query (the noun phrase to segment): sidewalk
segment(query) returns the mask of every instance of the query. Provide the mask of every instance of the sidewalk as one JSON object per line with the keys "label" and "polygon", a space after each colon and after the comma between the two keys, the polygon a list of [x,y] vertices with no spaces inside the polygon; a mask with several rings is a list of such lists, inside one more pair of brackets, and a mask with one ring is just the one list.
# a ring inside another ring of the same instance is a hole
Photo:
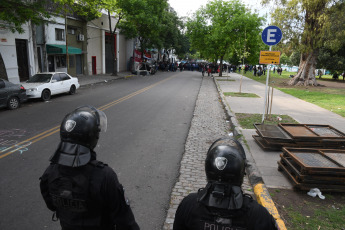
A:
{"label": "sidewalk", "polygon": [[111,74],[107,74],[89,75],[79,75],[77,76],[80,86],[82,86],[99,83],[104,82],[111,81],[119,79],[122,79],[127,77],[134,76],[131,72],[118,72],[118,76],[112,76]]}
{"label": "sidewalk", "polygon": [[[204,167],[204,162],[208,148],[218,138],[231,134],[231,129],[229,120],[220,101],[219,95],[213,78],[204,76],[197,100],[191,125],[185,146],[185,152],[182,159],[180,169],[180,175],[172,191],[170,204],[163,230],[169,230],[173,229],[174,216],[177,208],[182,199],[190,193],[197,192],[199,188],[205,187],[206,183],[206,177]],[[252,188],[246,176],[242,187],[245,192],[249,194],[254,195]]]}
{"label": "sidewalk", "polygon": [[[272,114],[279,114],[288,115],[300,123],[329,125],[343,132],[345,131],[345,119],[339,115],[315,105],[284,93],[274,88],[273,97]],[[252,136],[256,134],[255,128],[251,129],[241,129],[235,119],[233,119],[239,133],[243,135],[249,147],[251,155],[262,176],[265,185],[270,188],[283,188],[292,189],[292,185],[282,173],[277,171],[277,162],[280,158],[280,152],[264,151],[257,145]],[[242,80],[242,87],[241,92],[246,93],[254,93],[261,97],[259,98],[231,97],[223,97],[230,110],[230,116],[233,116],[237,113],[253,113],[262,114],[264,106],[265,85],[256,81],[243,77]],[[232,72],[229,79],[236,81],[216,81],[222,95],[225,92],[239,92],[241,75]],[[217,77],[214,79],[218,79],[221,77]]]}

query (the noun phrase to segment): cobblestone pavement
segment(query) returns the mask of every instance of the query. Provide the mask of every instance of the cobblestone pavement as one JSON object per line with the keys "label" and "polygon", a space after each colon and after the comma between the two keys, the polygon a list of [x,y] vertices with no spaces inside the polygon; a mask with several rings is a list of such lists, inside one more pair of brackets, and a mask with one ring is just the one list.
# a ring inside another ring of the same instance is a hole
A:
{"label": "cobblestone pavement", "polygon": [[[219,138],[230,134],[231,132],[230,122],[228,121],[217,91],[213,78],[209,77],[203,77],[202,84],[198,96],[191,125],[185,146],[185,151],[181,161],[180,170],[180,175],[172,191],[171,196],[170,206],[168,210],[166,219],[163,230],[168,230],[173,229],[174,216],[177,208],[182,199],[190,193],[195,192],[206,185],[206,177],[204,169],[204,161],[208,149],[215,140]],[[246,176],[242,188],[247,193],[253,195],[252,188]]]}

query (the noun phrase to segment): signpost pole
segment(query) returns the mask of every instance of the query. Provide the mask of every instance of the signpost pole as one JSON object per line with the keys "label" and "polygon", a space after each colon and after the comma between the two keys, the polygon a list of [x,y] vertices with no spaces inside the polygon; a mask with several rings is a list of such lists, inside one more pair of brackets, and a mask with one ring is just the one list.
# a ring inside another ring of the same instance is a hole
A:
{"label": "signpost pole", "polygon": [[[262,123],[264,122],[267,104],[267,93],[269,78],[269,68],[267,68],[267,73],[266,82],[265,95],[264,102],[264,106],[262,118]],[[271,46],[269,46],[269,51],[271,51]]]}
{"label": "signpost pole", "polygon": [[[282,34],[281,29],[275,26],[267,26],[263,31],[261,37],[262,35],[262,40],[265,44],[269,46],[269,52],[262,55],[267,60],[261,60],[261,51],[260,54],[260,64],[267,64],[267,72],[266,85],[265,92],[264,105],[262,119],[262,123],[264,122],[265,118],[266,111],[266,107],[270,105],[267,101],[268,93],[268,91],[269,74],[270,66],[269,65],[273,63],[275,64],[279,64],[280,52],[278,57],[278,61],[275,60],[276,57],[275,54],[272,54],[271,49],[272,45],[276,45],[277,44],[281,41],[282,37]],[[270,60],[270,62],[267,61]]]}

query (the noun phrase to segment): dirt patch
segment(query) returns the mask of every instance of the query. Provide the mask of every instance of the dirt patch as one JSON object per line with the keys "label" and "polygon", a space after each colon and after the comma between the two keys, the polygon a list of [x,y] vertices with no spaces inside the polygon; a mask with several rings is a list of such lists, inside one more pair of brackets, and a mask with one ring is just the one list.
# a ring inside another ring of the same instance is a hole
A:
{"label": "dirt patch", "polygon": [[[309,87],[301,86],[294,86],[294,88],[315,88],[319,87],[324,88],[324,87],[336,89],[345,89],[345,81],[341,80],[325,80],[327,79],[322,80],[316,79],[318,84],[320,84],[316,87],[312,87],[308,86]],[[278,79],[274,79],[274,83],[270,84],[277,87],[286,88],[291,88],[290,84],[289,86],[288,84],[289,80],[285,79],[280,79],[276,78]]]}
{"label": "dirt patch", "polygon": [[320,86],[322,86],[330,88],[345,88],[345,81],[341,80],[317,80],[318,84],[320,84]]}
{"label": "dirt patch", "polygon": [[[301,229],[336,229],[345,230],[345,193],[322,193],[326,198],[323,200],[317,197],[312,197],[307,195],[307,191],[300,191],[280,189],[268,189],[279,213],[284,221],[288,230]],[[332,227],[335,221],[331,216],[335,216],[340,215],[340,225],[336,225],[337,227]],[[328,213],[324,216],[320,215],[320,213]]]}

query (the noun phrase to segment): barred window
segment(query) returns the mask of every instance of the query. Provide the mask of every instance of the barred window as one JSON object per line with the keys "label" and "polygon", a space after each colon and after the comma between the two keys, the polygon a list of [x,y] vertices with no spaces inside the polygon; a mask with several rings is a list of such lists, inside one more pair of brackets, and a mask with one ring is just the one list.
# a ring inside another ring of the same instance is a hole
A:
{"label": "barred window", "polygon": [[65,41],[65,34],[63,29],[57,29],[56,27],[55,32],[55,36],[57,41]]}

